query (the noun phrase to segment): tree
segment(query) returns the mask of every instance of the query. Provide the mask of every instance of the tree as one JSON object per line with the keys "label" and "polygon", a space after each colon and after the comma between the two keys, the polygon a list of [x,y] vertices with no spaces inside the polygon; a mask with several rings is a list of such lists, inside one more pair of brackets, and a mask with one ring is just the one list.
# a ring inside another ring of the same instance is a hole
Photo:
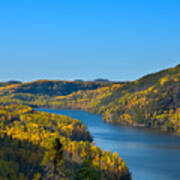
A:
{"label": "tree", "polygon": [[54,156],[53,161],[54,168],[53,172],[54,176],[54,178],[57,173],[57,166],[58,162],[62,160],[63,158],[63,146],[58,138],[56,138],[53,145]]}

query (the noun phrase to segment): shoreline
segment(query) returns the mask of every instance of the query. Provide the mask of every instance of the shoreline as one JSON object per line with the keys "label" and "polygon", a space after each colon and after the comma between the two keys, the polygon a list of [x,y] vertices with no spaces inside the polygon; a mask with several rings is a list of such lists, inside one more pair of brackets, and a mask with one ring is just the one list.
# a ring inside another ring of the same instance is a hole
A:
{"label": "shoreline", "polygon": [[114,125],[116,126],[129,128],[133,128],[142,130],[152,132],[156,134],[162,134],[170,136],[174,136],[180,138],[180,135],[173,133],[168,132],[163,130],[159,128],[151,127],[147,125],[143,124],[138,124],[136,123],[132,125],[124,125],[124,124],[111,121],[106,121],[104,120],[102,115],[94,113],[91,112],[80,108],[75,109],[71,108],[60,108],[49,106],[40,106],[42,107],[34,106],[30,106],[34,109],[44,109],[61,110],[73,110],[82,111],[97,115],[102,117],[102,120],[103,122],[114,126]]}

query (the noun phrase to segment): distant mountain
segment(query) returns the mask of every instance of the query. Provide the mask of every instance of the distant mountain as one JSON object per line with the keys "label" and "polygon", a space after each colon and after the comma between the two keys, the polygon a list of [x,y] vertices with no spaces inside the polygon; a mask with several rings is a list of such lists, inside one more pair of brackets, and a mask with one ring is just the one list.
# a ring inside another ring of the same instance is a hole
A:
{"label": "distant mountain", "polygon": [[94,82],[98,82],[107,83],[112,82],[110,80],[101,78],[97,78],[99,79],[95,79]]}
{"label": "distant mountain", "polygon": [[9,80],[11,81],[7,81],[7,83],[12,84],[23,83],[21,81],[15,80]]}
{"label": "distant mountain", "polygon": [[[6,94],[10,93],[13,94],[22,93],[26,93],[36,95],[58,96],[62,95],[64,96],[76,91],[83,90],[88,90],[97,89],[98,87],[102,87],[102,84],[97,82],[93,82],[67,81],[48,80],[40,80],[36,81],[24,83],[6,83],[6,88],[1,91],[2,92]],[[7,85],[12,85],[8,87]]]}
{"label": "distant mountain", "polygon": [[79,79],[75,79],[74,81],[79,82],[83,82],[84,80]]}
{"label": "distant mountain", "polygon": [[0,82],[0,87],[7,86],[12,84],[16,84],[21,83],[21,81],[13,80],[9,80],[11,81],[4,82]]}

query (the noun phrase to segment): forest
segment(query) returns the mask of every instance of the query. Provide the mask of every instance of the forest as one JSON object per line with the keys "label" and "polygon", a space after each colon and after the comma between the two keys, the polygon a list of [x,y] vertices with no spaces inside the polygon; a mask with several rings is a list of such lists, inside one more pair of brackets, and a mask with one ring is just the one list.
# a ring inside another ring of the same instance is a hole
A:
{"label": "forest", "polygon": [[12,104],[10,105],[1,105],[0,110],[0,179],[5,180],[38,180],[45,179],[54,180],[58,179],[71,180],[94,180],[103,179],[101,180],[109,179],[116,180],[120,179],[125,180],[130,180],[131,178],[130,174],[125,162],[119,156],[117,153],[106,152],[95,146],[92,138],[85,125],[78,120],[65,116],[42,112],[35,111],[32,107],[20,104]]}
{"label": "forest", "polygon": [[130,180],[131,176],[126,163],[121,159],[117,153],[106,152],[94,145],[93,138],[90,134],[85,125],[79,121],[66,116],[47,113],[34,110],[35,107],[41,107],[61,109],[81,109],[93,113],[102,115],[104,121],[125,126],[139,126],[149,128],[156,128],[166,132],[179,135],[180,133],[180,64],[178,66],[145,76],[135,81],[129,82],[94,81],[90,82],[82,81],[59,81],[41,80],[25,83],[18,81],[12,81],[0,83],[0,137],[1,141],[0,156],[0,179],[21,180],[27,179],[40,180],[45,178],[51,180],[61,179],[68,180],[94,180],[99,179],[104,180],[108,179],[117,180]]}
{"label": "forest", "polygon": [[21,104],[28,105],[32,107],[42,107],[62,109],[81,109],[93,113],[99,114],[103,116],[104,121],[125,126],[139,126],[149,128],[156,128],[172,134],[180,134],[180,64],[175,67],[164,70],[159,72],[147,75],[135,81],[127,82],[96,81],[89,82],[83,81],[56,81],[42,80],[25,83],[14,81],[6,83],[0,83],[0,104],[4,105],[9,104]]}

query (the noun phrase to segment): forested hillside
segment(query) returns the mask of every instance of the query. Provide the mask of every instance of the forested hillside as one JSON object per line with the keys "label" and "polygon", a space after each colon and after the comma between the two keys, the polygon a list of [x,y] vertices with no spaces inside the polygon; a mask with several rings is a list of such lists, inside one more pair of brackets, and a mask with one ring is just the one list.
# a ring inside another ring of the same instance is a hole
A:
{"label": "forested hillside", "polygon": [[51,106],[62,108],[72,108],[83,109],[95,113],[103,115],[104,120],[111,123],[118,123],[122,125],[139,126],[151,127],[160,129],[171,133],[180,134],[180,64],[178,66],[152,74],[145,76],[140,79],[133,82],[127,82],[123,84],[114,84],[110,86],[103,87],[96,90],[79,91],[64,97],[54,97],[51,101],[50,107]]}
{"label": "forested hillside", "polygon": [[23,83],[16,81],[11,81],[3,83],[0,83],[1,91],[1,93],[5,94],[14,93],[16,94],[21,93],[26,93],[35,95],[54,96],[63,95],[67,95],[73,92],[75,92],[81,90],[85,90],[96,89],[99,87],[103,86],[103,83],[99,82],[88,82],[68,81],[58,81],[52,80],[54,81],[46,80],[40,80],[36,81],[24,83]]}
{"label": "forested hillside", "polygon": [[32,179],[36,180],[45,178],[50,179],[87,179],[91,177],[90,179],[130,179],[129,171],[124,161],[118,157],[118,153],[104,152],[92,143],[92,138],[86,128],[80,121],[64,116],[35,111],[32,107],[64,108],[73,109],[81,109],[98,114],[102,114],[104,121],[111,123],[116,123],[128,126],[139,126],[157,128],[175,134],[180,134],[180,64],[178,66],[142,77],[142,78],[132,82],[114,83],[116,82],[107,82],[59,81],[53,81],[43,80],[25,83],[17,81],[12,81],[5,83],[0,83],[0,146],[0,179],[10,179],[14,180],[18,179]]}
{"label": "forested hillside", "polygon": [[127,180],[131,179],[128,169],[124,161],[119,157],[117,153],[105,152],[92,143],[92,138],[84,125],[79,120],[71,119],[70,117],[42,112],[37,112],[28,106],[11,104],[11,105],[0,106],[0,179],[5,180],[36,180],[45,179],[54,180],[58,179],[71,180],[83,180],[87,179],[90,180],[109,179],[116,180],[118,179]]}
{"label": "forested hillside", "polygon": [[26,83],[12,84],[0,88],[0,104],[20,103],[37,107],[63,108],[80,109],[102,115],[105,121],[112,123],[117,123],[122,125],[135,126],[141,126],[157,128],[171,133],[180,134],[180,64],[178,66],[145,76],[133,82],[116,83],[110,82],[111,83],[85,82],[81,82],[72,81],[74,82],[52,81],[39,81]]}

